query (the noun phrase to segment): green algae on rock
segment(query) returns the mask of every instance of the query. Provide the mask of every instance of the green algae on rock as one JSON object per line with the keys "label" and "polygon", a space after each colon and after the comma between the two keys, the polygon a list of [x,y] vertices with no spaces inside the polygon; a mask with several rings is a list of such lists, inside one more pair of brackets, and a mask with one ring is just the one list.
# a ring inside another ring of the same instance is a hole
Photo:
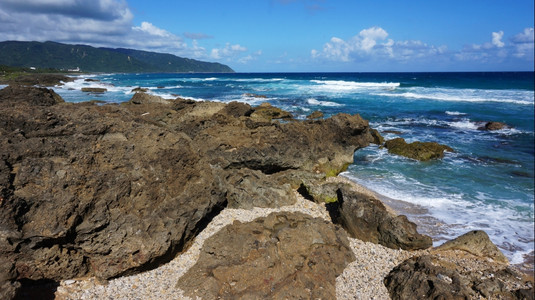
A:
{"label": "green algae on rock", "polygon": [[388,149],[388,152],[394,154],[404,156],[413,159],[421,161],[426,161],[434,159],[440,159],[444,157],[444,151],[455,152],[451,147],[434,142],[423,142],[415,141],[417,142],[408,143],[402,138],[396,138],[386,141],[384,146]]}

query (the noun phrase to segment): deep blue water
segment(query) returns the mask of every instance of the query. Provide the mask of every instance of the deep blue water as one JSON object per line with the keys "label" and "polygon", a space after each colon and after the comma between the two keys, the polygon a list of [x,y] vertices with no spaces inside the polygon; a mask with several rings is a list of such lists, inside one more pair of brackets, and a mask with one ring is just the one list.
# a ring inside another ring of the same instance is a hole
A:
{"label": "deep blue water", "polygon": [[[402,137],[409,141],[436,141],[454,148],[456,152],[447,154],[443,160],[422,163],[388,154],[386,150],[373,146],[357,151],[354,163],[344,175],[387,197],[409,202],[425,208],[443,230],[431,233],[436,244],[474,229],[484,229],[514,263],[522,262],[524,254],[533,252],[534,232],[534,73],[530,72],[511,73],[339,73],[163,74],[107,74],[90,76],[102,82],[84,82],[86,76],[55,90],[68,101],[76,102],[97,99],[113,102],[128,101],[132,96],[131,89],[137,86],[151,88],[151,93],[169,98],[181,97],[222,102],[241,101],[256,105],[266,101],[292,112],[298,118],[304,118],[313,111],[320,110],[328,115],[339,113],[359,113],[387,138]],[[494,132],[477,130],[481,121],[498,121],[508,123],[513,128]],[[102,95],[91,95],[80,92],[81,86],[106,87],[109,91]],[[247,93],[263,95],[268,99],[246,96]],[[418,219],[418,214],[411,214],[411,219]]]}

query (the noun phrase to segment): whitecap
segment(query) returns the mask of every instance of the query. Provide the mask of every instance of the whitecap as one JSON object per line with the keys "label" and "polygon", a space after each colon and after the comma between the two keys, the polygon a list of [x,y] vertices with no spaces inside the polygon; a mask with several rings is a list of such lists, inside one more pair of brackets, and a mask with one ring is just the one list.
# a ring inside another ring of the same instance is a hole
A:
{"label": "whitecap", "polygon": [[423,99],[441,101],[464,102],[494,102],[514,104],[525,105],[534,105],[534,99],[533,101],[534,91],[510,90],[492,90],[470,89],[459,89],[437,88],[427,88],[417,87],[415,88],[410,88],[401,93],[376,93],[375,96],[394,97],[400,97],[410,99]]}
{"label": "whitecap", "polygon": [[366,89],[382,89],[393,90],[400,86],[400,83],[388,82],[360,82],[337,80],[311,80],[310,82],[317,84],[311,88],[322,90],[333,91],[356,91]]}
{"label": "whitecap", "polygon": [[316,99],[312,98],[308,98],[310,99],[307,99],[307,103],[311,105],[323,106],[336,107],[340,107],[345,105],[328,101],[320,101]]}
{"label": "whitecap", "polygon": [[473,122],[467,119],[462,119],[462,120],[450,122],[446,123],[451,127],[466,130],[477,130],[479,127],[476,122]]}
{"label": "whitecap", "polygon": [[448,115],[457,116],[466,115],[466,113],[464,113],[456,111],[446,111],[445,113]]}

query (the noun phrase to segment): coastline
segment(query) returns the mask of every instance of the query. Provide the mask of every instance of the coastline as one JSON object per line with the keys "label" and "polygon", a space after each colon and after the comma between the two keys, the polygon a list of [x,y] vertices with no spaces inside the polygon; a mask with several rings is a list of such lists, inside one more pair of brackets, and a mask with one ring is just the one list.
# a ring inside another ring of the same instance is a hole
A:
{"label": "coastline", "polygon": [[[352,298],[347,295],[359,295],[359,297],[368,297],[372,296],[389,298],[383,282],[384,277],[396,266],[406,259],[414,255],[419,256],[430,253],[431,249],[420,251],[410,251],[392,250],[376,244],[367,243],[350,238],[351,249],[357,258],[355,265],[350,264],[338,278],[336,292],[340,299]],[[93,291],[82,297],[98,298],[112,292],[112,298],[118,298],[136,295],[142,290],[152,295],[158,290],[173,291],[173,293],[181,293],[174,287],[172,280],[176,281],[178,274],[185,274],[175,270],[172,261],[150,271],[131,276],[124,276],[102,282],[94,278],[82,279],[71,279],[62,280],[60,286],[68,290],[67,295],[63,293],[63,288],[58,289],[58,297],[74,297],[77,292],[69,289],[76,288]],[[331,222],[331,218],[327,213],[325,204],[318,204],[304,199],[292,189],[292,193],[296,196],[297,202],[292,205],[280,203],[271,209],[256,208],[248,209],[227,207],[222,209],[200,234],[185,245],[195,244],[199,240],[196,254],[186,255],[194,245],[175,257],[184,257],[190,265],[177,267],[187,270],[193,265],[205,240],[225,226],[232,224],[236,221],[247,222],[259,217],[277,211],[282,211],[286,212],[297,211]],[[394,215],[407,214],[414,223],[415,219],[410,216],[425,216],[429,214],[428,210],[406,202],[385,197],[349,179],[339,175],[335,177],[328,177],[324,182],[349,184],[352,190],[378,200],[387,207],[387,211]],[[247,114],[247,108],[240,104],[225,106],[221,104],[214,105],[210,104],[196,104],[190,101],[177,99],[177,109],[183,113],[182,109],[189,105],[189,116],[196,121],[189,124],[195,124],[199,119],[209,119],[225,107],[226,114],[234,118],[240,116],[230,115],[233,109],[243,109],[243,115]],[[168,102],[149,96],[132,98],[131,111],[137,115],[148,116],[147,109],[151,106],[161,102]],[[116,132],[110,133],[105,130],[97,132],[102,142],[114,145],[120,145],[133,137],[127,133]],[[284,172],[284,168],[267,165],[268,169],[263,170],[254,169],[261,178],[273,178],[258,184],[271,186],[274,177],[269,174]],[[444,230],[443,226],[437,220],[427,216],[422,219],[420,232],[427,230]],[[332,167],[326,166],[323,170],[315,169],[317,174],[322,172],[329,174],[334,173]],[[163,279],[159,276],[166,276],[170,271],[173,275],[168,276],[170,281],[167,286],[162,284]],[[257,119],[257,126],[269,126],[265,119]],[[64,177],[66,172],[61,170],[54,172],[60,179]],[[174,118],[166,116],[170,119],[156,119],[165,125]],[[115,113],[120,111],[119,106],[113,108],[103,106],[103,110],[112,109]],[[224,155],[233,155],[235,148],[228,148]],[[245,169],[263,167],[256,165],[244,165]],[[188,137],[181,135],[182,142],[188,142]],[[136,283],[132,283],[124,278],[134,278]],[[317,162],[330,161],[322,157]],[[161,268],[171,264],[170,270]],[[159,108],[167,111],[164,105]],[[236,175],[240,178],[244,173]],[[50,113],[46,116],[51,120]],[[145,290],[146,285],[152,286]],[[315,123],[308,123],[310,127]],[[352,156],[343,156],[347,159]],[[300,173],[297,177],[304,175]]]}
{"label": "coastline", "polygon": [[[171,261],[154,269],[133,275],[112,279],[104,282],[92,277],[88,278],[76,278],[61,281],[55,293],[55,298],[61,300],[113,298],[114,299],[148,298],[157,299],[193,299],[186,296],[183,291],[175,286],[178,279],[194,266],[199,256],[205,241],[226,226],[238,222],[251,222],[257,218],[263,217],[275,212],[301,212],[330,222],[329,214],[324,203],[318,204],[306,199],[295,190],[296,204],[274,208],[233,209],[227,208],[214,218],[206,228],[194,239],[189,248],[178,255]],[[349,238],[351,249],[356,257],[355,261],[346,266],[342,274],[336,278],[336,299],[391,299],[383,281],[392,269],[410,257],[427,255],[433,252],[433,248],[424,250],[408,251],[400,249],[396,250],[372,243],[353,238]],[[327,182],[348,184],[356,191],[380,199],[390,212],[397,212],[406,202],[393,199],[387,199],[373,191],[341,175],[326,178]],[[533,280],[533,274],[525,273],[527,280]],[[465,268],[475,271],[475,267],[469,264]],[[463,253],[455,253],[456,257],[462,257]]]}
{"label": "coastline", "polygon": [[[436,247],[448,241],[447,239],[437,239],[436,237],[448,232],[448,226],[432,215],[429,209],[410,202],[392,198],[381,194],[366,187],[346,176],[342,173],[338,177],[343,178],[345,183],[349,183],[357,187],[358,190],[370,195],[372,195],[378,199],[388,208],[397,215],[405,215],[413,222],[417,224],[419,233],[431,236],[433,239],[433,247]],[[535,276],[535,255],[533,251],[531,253],[523,255],[523,262],[510,265],[533,279]]]}

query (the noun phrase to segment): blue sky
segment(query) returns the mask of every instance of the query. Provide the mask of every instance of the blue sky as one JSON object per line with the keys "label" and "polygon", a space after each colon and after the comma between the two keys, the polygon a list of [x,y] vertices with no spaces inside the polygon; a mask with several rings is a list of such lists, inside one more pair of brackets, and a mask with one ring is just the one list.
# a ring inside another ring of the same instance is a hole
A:
{"label": "blue sky", "polygon": [[238,72],[282,72],[339,71],[348,72],[399,71],[508,71],[521,70],[534,71],[534,0],[494,1],[457,0],[441,1],[318,0],[199,0],[191,1],[101,0],[0,0],[0,40],[23,40],[52,41],[110,47],[123,47],[169,53],[207,61],[217,61],[228,65]]}

